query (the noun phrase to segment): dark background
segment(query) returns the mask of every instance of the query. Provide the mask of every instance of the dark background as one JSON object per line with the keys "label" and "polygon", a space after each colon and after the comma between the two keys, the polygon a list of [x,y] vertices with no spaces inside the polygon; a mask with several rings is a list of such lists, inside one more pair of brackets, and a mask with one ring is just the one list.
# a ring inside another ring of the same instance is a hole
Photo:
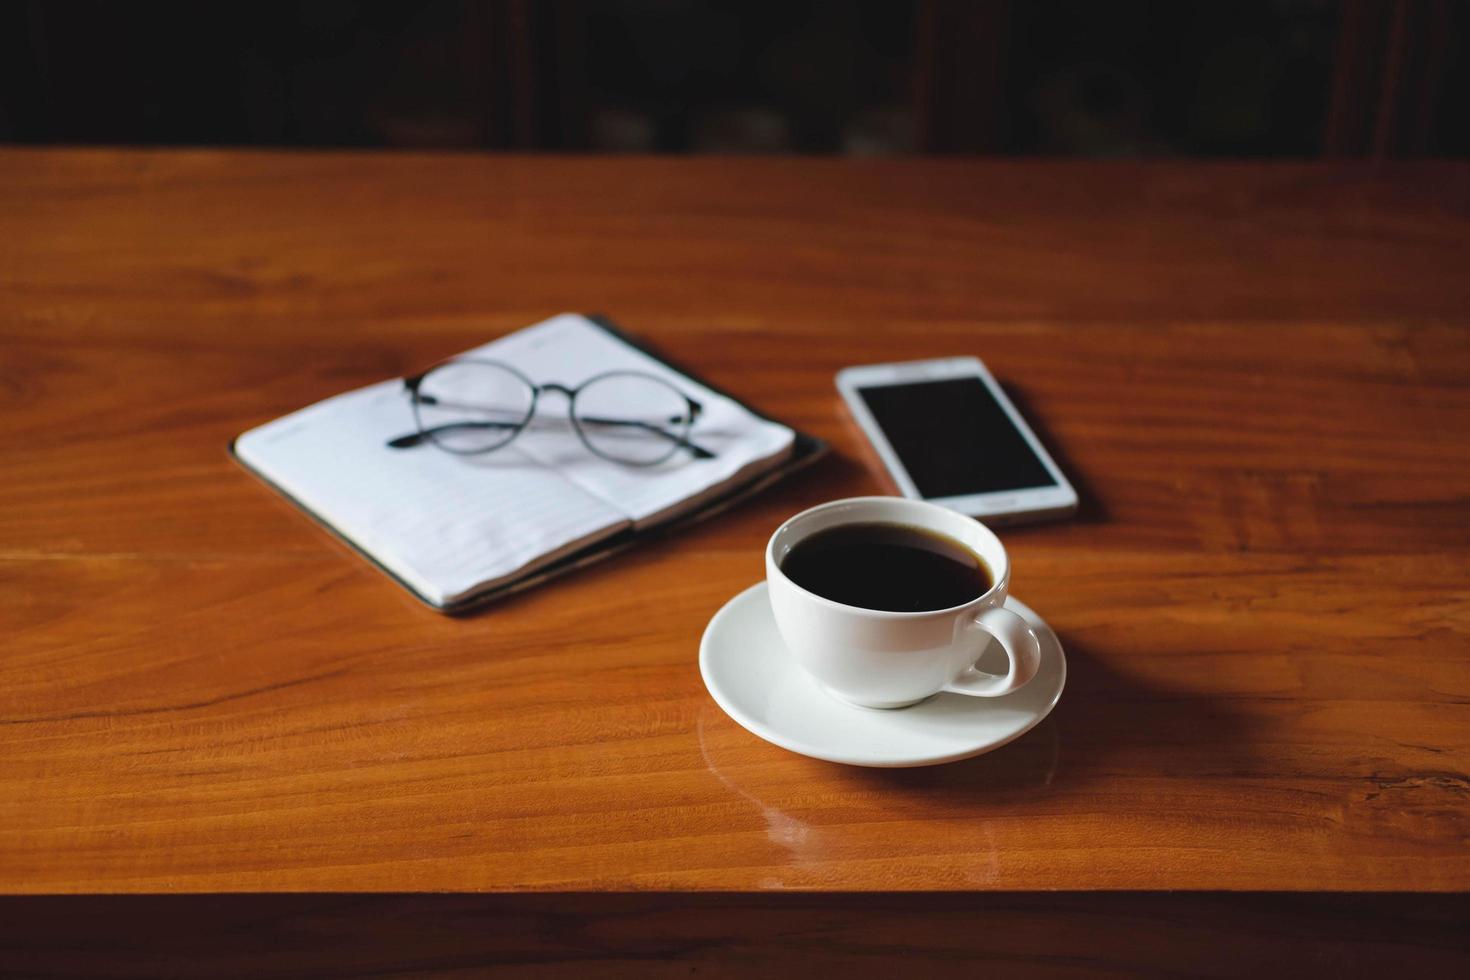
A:
{"label": "dark background", "polygon": [[801,0],[758,4],[713,0],[442,0],[396,4],[343,0],[212,4],[38,0],[0,3],[0,141],[16,143],[475,148],[615,152],[983,153],[1098,156],[1131,155],[1291,157],[1461,155],[1467,148],[1465,41],[1470,5],[1449,0],[1244,0],[1206,3],[1084,0]]}

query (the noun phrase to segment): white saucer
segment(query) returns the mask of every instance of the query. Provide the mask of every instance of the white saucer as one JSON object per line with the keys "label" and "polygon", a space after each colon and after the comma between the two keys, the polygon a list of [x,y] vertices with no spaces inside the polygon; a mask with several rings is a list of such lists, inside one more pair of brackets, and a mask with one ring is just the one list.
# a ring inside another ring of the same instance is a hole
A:
{"label": "white saucer", "polygon": [[[826,693],[788,654],[772,617],[764,581],[733,597],[710,621],[701,640],[700,669],[707,688],[718,705],[736,722],[759,737],[794,752],[831,762],[870,767],[910,767],[940,764],[979,755],[1010,742],[1040,723],[1056,705],[1065,684],[1066,664],[1061,645],[1050,627],[1027,606],[1011,596],[1005,606],[1030,622],[1041,641],[1041,665],[1037,676],[1018,692],[989,700],[944,692],[911,707],[890,710],[863,708],[843,702]],[[1005,669],[986,664],[982,656],[981,669]],[[1003,651],[991,650],[987,654],[1003,658]]]}

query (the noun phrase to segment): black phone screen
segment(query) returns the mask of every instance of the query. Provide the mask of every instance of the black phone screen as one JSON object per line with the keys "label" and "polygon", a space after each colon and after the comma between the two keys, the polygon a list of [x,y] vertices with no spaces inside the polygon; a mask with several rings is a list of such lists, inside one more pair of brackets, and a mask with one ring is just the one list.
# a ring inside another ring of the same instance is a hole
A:
{"label": "black phone screen", "polygon": [[1058,485],[988,388],[977,376],[963,378],[860,387],[856,390],[924,498],[939,498]]}

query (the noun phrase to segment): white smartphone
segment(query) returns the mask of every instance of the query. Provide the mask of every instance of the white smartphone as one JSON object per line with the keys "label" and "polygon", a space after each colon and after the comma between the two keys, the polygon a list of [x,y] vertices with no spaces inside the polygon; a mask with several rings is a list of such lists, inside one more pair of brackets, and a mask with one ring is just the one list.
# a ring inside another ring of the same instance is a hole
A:
{"label": "white smartphone", "polygon": [[849,367],[836,374],[837,390],[902,495],[936,503],[996,525],[1063,517],[1076,512],[1078,500],[1075,490],[980,360],[969,356],[932,360]]}

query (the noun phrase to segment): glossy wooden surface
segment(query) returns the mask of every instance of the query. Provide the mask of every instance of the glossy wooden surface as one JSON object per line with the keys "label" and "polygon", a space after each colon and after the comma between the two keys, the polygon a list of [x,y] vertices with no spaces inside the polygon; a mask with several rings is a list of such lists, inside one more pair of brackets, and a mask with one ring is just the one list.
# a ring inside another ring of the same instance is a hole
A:
{"label": "glossy wooden surface", "polygon": [[[0,158],[0,892],[829,890],[833,891],[1252,890],[1449,892],[1470,889],[1470,246],[1470,169],[1439,164],[1396,167],[585,159],[4,150]],[[959,353],[980,355],[1009,388],[1085,494],[1080,520],[1007,532],[1018,595],[1050,619],[1069,652],[1070,685],[1051,720],[994,755],[929,771],[864,771],[797,757],[759,741],[725,717],[704,692],[695,661],[701,629],[722,602],[761,576],[760,547],[774,524],[802,506],[879,487],[837,405],[830,378],[841,365]],[[459,621],[431,614],[230,463],[224,446],[243,429],[325,396],[412,369],[562,309],[602,311],[760,407],[833,440],[834,459],[713,522]]]}

